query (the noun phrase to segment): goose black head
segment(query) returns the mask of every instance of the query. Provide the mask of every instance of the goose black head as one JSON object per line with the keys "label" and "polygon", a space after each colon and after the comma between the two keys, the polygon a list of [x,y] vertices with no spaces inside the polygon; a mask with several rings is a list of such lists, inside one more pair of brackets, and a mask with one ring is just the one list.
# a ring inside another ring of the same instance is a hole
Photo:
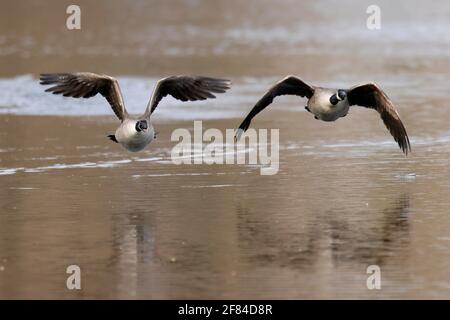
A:
{"label": "goose black head", "polygon": [[330,102],[332,105],[336,105],[340,101],[342,101],[346,99],[347,95],[346,91],[344,90],[339,89],[336,94],[333,94],[330,98]]}
{"label": "goose black head", "polygon": [[148,129],[148,124],[146,120],[140,120],[136,122],[135,128],[137,132],[141,132],[142,131],[146,132]]}
{"label": "goose black head", "polygon": [[336,94],[333,94],[330,98],[329,100],[330,102],[333,106],[337,104],[340,100],[337,96]]}

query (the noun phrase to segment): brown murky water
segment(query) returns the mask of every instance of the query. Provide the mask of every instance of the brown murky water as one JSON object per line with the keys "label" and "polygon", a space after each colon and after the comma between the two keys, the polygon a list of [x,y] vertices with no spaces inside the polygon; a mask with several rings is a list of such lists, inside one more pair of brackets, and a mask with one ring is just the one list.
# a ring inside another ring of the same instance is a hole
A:
{"label": "brown murky water", "polygon": [[[364,28],[368,3],[279,1],[274,11],[272,1],[248,1],[80,2],[83,14],[82,31],[65,31],[65,1],[5,3],[0,13],[0,90],[0,298],[435,298],[450,298],[450,172],[448,86],[450,39],[447,34],[450,6],[444,2],[434,8],[416,10],[420,3],[398,2],[394,5],[381,1],[383,28],[375,33]],[[280,167],[277,175],[261,177],[258,165],[173,165],[169,154],[176,143],[169,140],[174,128],[193,128],[193,119],[204,120],[203,128],[233,129],[272,82],[292,72],[315,84],[344,87],[370,80],[378,81],[395,102],[410,135],[413,153],[403,157],[375,112],[356,109],[348,116],[332,124],[316,121],[303,110],[304,100],[290,97],[281,98],[253,121],[254,128],[280,128]],[[32,74],[65,70],[88,70],[118,75],[128,107],[137,113],[145,105],[152,83],[166,74],[192,73],[231,77],[234,83],[233,90],[211,103],[180,105],[168,99],[154,119],[159,138],[141,153],[128,153],[105,138],[118,125],[102,98],[88,102],[60,98],[43,93]],[[78,264],[82,271],[82,291],[69,291],[66,287],[66,266]],[[367,290],[367,266],[378,265],[381,269],[381,290]],[[315,37],[314,29],[327,35],[325,39]]]}

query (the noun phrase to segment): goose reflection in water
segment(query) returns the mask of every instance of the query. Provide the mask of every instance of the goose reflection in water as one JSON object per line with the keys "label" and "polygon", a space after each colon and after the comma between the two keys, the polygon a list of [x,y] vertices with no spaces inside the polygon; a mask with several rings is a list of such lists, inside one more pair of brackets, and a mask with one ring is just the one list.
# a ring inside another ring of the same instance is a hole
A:
{"label": "goose reflection in water", "polygon": [[252,263],[257,263],[261,265],[279,264],[283,267],[302,268],[308,268],[319,263],[319,260],[327,256],[326,260],[334,265],[343,263],[374,264],[382,265],[388,259],[396,257],[400,259],[406,255],[409,244],[409,234],[410,224],[409,220],[410,206],[410,197],[403,193],[399,198],[384,209],[377,211],[370,209],[349,213],[348,209],[344,210],[338,208],[321,213],[315,213],[305,225],[301,227],[291,221],[284,225],[279,219],[276,224],[266,221],[262,223],[255,212],[241,208],[239,216],[240,242]]}

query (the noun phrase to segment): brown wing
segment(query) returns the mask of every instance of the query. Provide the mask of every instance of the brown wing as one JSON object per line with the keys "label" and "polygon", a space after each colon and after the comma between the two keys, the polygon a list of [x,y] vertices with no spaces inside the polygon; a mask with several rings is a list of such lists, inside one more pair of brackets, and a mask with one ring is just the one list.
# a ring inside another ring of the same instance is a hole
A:
{"label": "brown wing", "polygon": [[369,83],[362,85],[356,86],[350,89],[347,94],[350,105],[356,105],[374,109],[379,113],[385,125],[406,156],[411,149],[409,139],[405,128],[393,104],[386,94],[374,83]]}
{"label": "brown wing", "polygon": [[273,86],[256,104],[241,124],[236,132],[235,140],[238,140],[242,134],[247,130],[253,118],[254,117],[265,108],[272,103],[275,97],[283,95],[295,95],[310,98],[314,93],[314,88],[310,86],[304,82],[300,79],[294,76],[288,76]]}
{"label": "brown wing", "polygon": [[147,107],[145,114],[147,116],[153,113],[159,103],[165,96],[170,95],[179,100],[184,101],[188,101],[205,100],[209,98],[215,98],[214,93],[225,93],[230,87],[231,83],[229,80],[205,77],[197,76],[172,76],[159,80],[156,86],[151,99]]}
{"label": "brown wing", "polygon": [[84,72],[80,73],[68,73],[46,74],[41,74],[40,79],[40,84],[45,85],[55,85],[45,90],[47,92],[51,92],[54,94],[61,94],[67,97],[82,98],[89,98],[94,96],[99,93],[107,99],[117,117],[122,121],[123,121],[127,114],[117,80],[115,78],[104,75],[98,75],[93,73]]}

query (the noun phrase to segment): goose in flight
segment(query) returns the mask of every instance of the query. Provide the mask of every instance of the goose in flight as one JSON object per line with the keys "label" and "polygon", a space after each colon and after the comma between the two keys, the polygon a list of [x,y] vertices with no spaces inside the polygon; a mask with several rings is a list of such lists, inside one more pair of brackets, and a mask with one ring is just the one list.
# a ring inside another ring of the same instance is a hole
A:
{"label": "goose in flight", "polygon": [[170,95],[179,100],[183,101],[188,101],[205,100],[209,98],[215,98],[214,93],[225,93],[230,87],[230,81],[228,80],[197,76],[173,76],[162,79],[158,81],[145,111],[142,115],[138,116],[129,115],[125,107],[119,85],[115,78],[105,75],[101,75],[85,72],[79,73],[70,73],[42,74],[40,77],[40,84],[45,85],[55,85],[45,90],[54,94],[61,94],[67,97],[82,98],[90,98],[100,93],[110,104],[115,114],[121,122],[114,135],[108,135],[111,140],[122,145],[126,149],[133,152],[139,151],[146,147],[155,137],[155,132],[150,119],[152,114],[155,110],[159,103],[165,96]]}
{"label": "goose in flight", "polygon": [[314,115],[315,119],[326,121],[334,121],[341,117],[346,117],[350,107],[354,105],[376,110],[380,115],[385,125],[403,152],[407,155],[411,149],[409,139],[405,128],[393,104],[386,94],[374,83],[369,83],[355,86],[349,89],[334,89],[317,87],[308,85],[299,78],[294,76],[288,76],[274,85],[256,104],[241,124],[236,132],[235,138],[236,142],[240,137],[248,128],[252,120],[256,115],[273,102],[275,97],[283,95],[295,95],[308,98],[306,110]]}

